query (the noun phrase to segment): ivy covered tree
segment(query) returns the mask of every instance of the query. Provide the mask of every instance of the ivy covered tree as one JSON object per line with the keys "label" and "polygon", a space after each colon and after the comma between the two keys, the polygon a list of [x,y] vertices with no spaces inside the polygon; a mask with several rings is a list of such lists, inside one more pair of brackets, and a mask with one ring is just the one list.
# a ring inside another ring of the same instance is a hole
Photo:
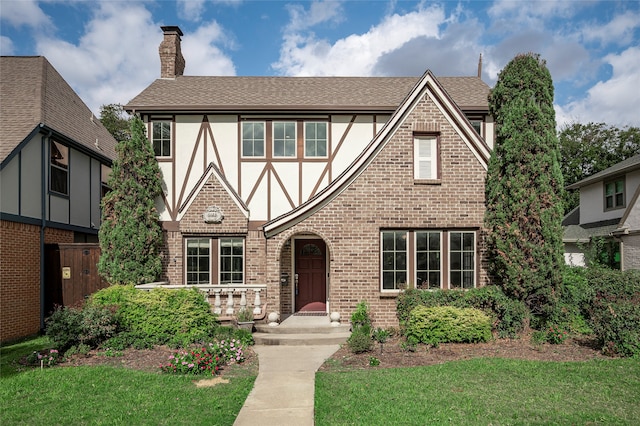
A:
{"label": "ivy covered tree", "polygon": [[563,193],[563,178],[559,164],[555,114],[553,106],[553,83],[545,62],[535,53],[517,55],[500,73],[496,84],[489,96],[489,107],[496,124],[496,142],[489,164],[485,190],[487,207],[485,217],[490,257],[490,271],[496,281],[510,297],[524,301],[533,313],[544,318],[552,314],[558,290],[562,283],[563,251],[562,241]]}
{"label": "ivy covered tree", "polygon": [[162,267],[160,252],[163,240],[159,217],[155,204],[155,199],[162,194],[161,173],[146,135],[143,122],[138,118],[133,118],[130,125],[131,137],[118,142],[116,149],[117,155],[108,184],[113,189],[102,199],[102,222],[99,232],[101,255],[98,267],[100,275],[111,284],[138,284],[158,280]]}

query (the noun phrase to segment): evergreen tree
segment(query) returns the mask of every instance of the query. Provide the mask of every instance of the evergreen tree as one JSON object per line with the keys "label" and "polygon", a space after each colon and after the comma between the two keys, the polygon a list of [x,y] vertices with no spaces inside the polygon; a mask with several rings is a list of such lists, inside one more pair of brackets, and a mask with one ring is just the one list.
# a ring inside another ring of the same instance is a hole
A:
{"label": "evergreen tree", "polygon": [[553,83],[545,62],[536,54],[517,55],[500,73],[498,80],[489,97],[489,107],[496,124],[496,142],[489,164],[485,190],[487,207],[485,217],[490,257],[490,271],[496,281],[511,297],[524,301],[534,314],[546,317],[552,313],[557,293],[562,282],[563,254],[562,236],[563,196],[563,179],[559,163],[558,145],[553,98]]}
{"label": "evergreen tree", "polygon": [[131,137],[130,124],[130,120],[132,119],[124,109],[124,107],[120,104],[109,104],[100,106],[100,120],[104,127],[109,131],[116,141],[121,141]]}
{"label": "evergreen tree", "polygon": [[102,199],[102,222],[99,233],[101,255],[98,267],[100,275],[111,284],[137,284],[154,281],[159,277],[162,267],[160,252],[163,240],[158,213],[154,203],[156,198],[162,194],[161,173],[146,135],[143,122],[138,118],[132,118],[130,127],[131,137],[118,142],[116,149],[118,156],[113,165],[113,169],[108,183],[112,190]]}

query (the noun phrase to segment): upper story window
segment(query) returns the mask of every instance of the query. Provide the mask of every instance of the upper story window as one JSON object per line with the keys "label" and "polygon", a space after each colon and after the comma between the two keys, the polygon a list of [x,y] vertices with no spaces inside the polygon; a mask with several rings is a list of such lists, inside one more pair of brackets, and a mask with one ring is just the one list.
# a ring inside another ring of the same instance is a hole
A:
{"label": "upper story window", "polygon": [[625,182],[624,178],[619,178],[614,180],[605,182],[604,187],[604,192],[605,210],[610,210],[617,209],[625,207]]}
{"label": "upper story window", "polygon": [[104,197],[111,189],[108,183],[112,170],[111,168],[103,164],[101,164],[101,197]]}
{"label": "upper story window", "polygon": [[434,135],[430,136],[416,136],[414,139],[414,179],[419,180],[434,180],[439,178],[438,173],[438,166],[439,158],[438,151],[437,136]]}
{"label": "upper story window", "polygon": [[327,122],[305,122],[305,157],[327,157]]}
{"label": "upper story window", "polygon": [[152,141],[155,157],[171,157],[171,122],[167,120],[152,121]]}
{"label": "upper story window", "polygon": [[296,157],[296,122],[273,122],[273,157]]}
{"label": "upper story window", "polygon": [[480,136],[483,136],[483,122],[482,118],[474,117],[469,117],[469,120],[472,126]]}
{"label": "upper story window", "polygon": [[265,132],[264,130],[265,126],[263,122],[242,122],[242,157],[265,157]]}
{"label": "upper story window", "polygon": [[69,195],[69,183],[68,185],[69,178],[68,174],[69,166],[69,148],[55,141],[51,141],[50,146],[50,189],[52,192],[56,192],[60,194]]}

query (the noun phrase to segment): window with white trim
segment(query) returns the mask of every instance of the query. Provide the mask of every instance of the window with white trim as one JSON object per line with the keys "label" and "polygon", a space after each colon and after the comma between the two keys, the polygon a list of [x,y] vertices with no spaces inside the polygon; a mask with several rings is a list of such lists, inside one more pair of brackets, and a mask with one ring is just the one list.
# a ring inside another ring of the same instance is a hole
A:
{"label": "window with white trim", "polygon": [[220,284],[240,284],[244,283],[243,265],[244,265],[244,238],[222,238],[219,240]]}
{"label": "window with white trim", "polygon": [[475,287],[475,232],[451,232],[449,235],[449,261],[450,283],[450,288],[462,288],[466,289]]}
{"label": "window with white trim", "polygon": [[242,157],[265,157],[265,122],[242,122]]}
{"label": "window with white trim", "polygon": [[438,157],[437,136],[416,136],[414,139],[414,178],[417,180],[434,180],[438,178]]}
{"label": "window with white trim", "polygon": [[406,288],[408,270],[407,269],[407,241],[408,233],[405,231],[384,231],[381,233],[382,245],[381,255],[382,273],[382,290],[397,290]]}
{"label": "window with white trim", "polygon": [[605,190],[605,210],[612,210],[626,207],[625,206],[625,183],[624,178],[619,178],[614,180],[605,182],[604,186]]}
{"label": "window with white trim", "polygon": [[210,254],[211,243],[209,238],[191,238],[186,240],[186,285],[203,284],[210,284],[211,259]]}
{"label": "window with white trim", "polygon": [[416,287],[424,289],[440,289],[442,280],[441,277],[442,272],[441,257],[442,246],[441,245],[441,231],[415,231],[416,247]]}
{"label": "window with white trim", "polygon": [[327,122],[305,122],[305,157],[327,157]]}
{"label": "window with white trim", "polygon": [[296,122],[273,122],[273,157],[296,157]]}
{"label": "window with white trim", "polygon": [[152,142],[154,153],[156,157],[171,157],[171,121],[167,120],[158,120],[152,122]]}
{"label": "window with white trim", "polygon": [[59,143],[52,140],[50,144],[50,191],[65,195],[69,195],[69,148]]}

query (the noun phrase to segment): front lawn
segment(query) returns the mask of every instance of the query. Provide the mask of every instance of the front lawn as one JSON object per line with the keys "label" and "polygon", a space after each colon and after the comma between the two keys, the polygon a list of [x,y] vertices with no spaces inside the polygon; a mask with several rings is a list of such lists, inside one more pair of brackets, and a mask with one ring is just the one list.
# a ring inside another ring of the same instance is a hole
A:
{"label": "front lawn", "polygon": [[640,416],[640,361],[629,359],[596,360],[584,362],[555,362],[484,358],[414,368],[376,369],[336,372],[319,372],[316,377],[315,415],[317,425],[454,424],[459,425],[497,424],[636,424]]}
{"label": "front lawn", "polygon": [[248,376],[240,374],[223,378],[230,382],[208,387],[197,387],[193,381],[212,377],[170,375],[152,372],[144,372],[121,367],[99,366],[64,367],[60,366],[44,369],[20,366],[13,361],[47,345],[40,339],[19,343],[18,348],[7,346],[2,348],[2,377],[0,381],[0,411],[3,425],[31,424],[35,425],[54,424],[121,424],[178,425],[187,424],[232,425],[253,385],[255,375]]}

